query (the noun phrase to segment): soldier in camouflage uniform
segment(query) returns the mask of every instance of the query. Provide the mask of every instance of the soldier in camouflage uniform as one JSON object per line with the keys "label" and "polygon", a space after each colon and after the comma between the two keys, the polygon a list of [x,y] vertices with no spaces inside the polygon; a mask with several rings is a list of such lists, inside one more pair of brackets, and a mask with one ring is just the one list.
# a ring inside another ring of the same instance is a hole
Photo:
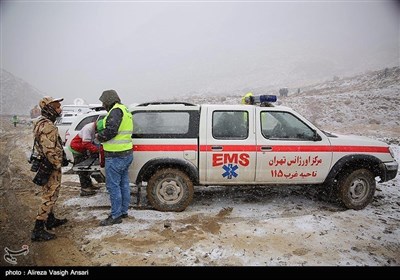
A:
{"label": "soldier in camouflage uniform", "polygon": [[58,198],[59,192],[61,185],[61,167],[69,163],[65,159],[61,140],[57,128],[54,123],[61,113],[61,104],[62,98],[56,99],[49,97],[45,97],[40,100],[39,105],[41,109],[41,115],[35,124],[33,131],[35,140],[35,149],[42,158],[47,158],[50,171],[50,175],[47,182],[42,187],[42,200],[36,218],[35,226],[32,232],[31,241],[46,241],[56,238],[55,234],[47,232],[44,227],[51,229],[67,223],[67,219],[59,219],[55,218],[53,211],[56,202]]}

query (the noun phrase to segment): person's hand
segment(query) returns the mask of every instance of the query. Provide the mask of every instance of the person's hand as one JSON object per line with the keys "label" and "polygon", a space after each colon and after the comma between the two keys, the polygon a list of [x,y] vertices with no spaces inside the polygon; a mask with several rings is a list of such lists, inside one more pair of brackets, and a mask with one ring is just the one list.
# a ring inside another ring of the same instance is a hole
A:
{"label": "person's hand", "polygon": [[99,153],[91,153],[90,156],[92,158],[99,158]]}
{"label": "person's hand", "polygon": [[62,167],[68,166],[70,162],[65,156],[62,161]]}
{"label": "person's hand", "polygon": [[100,141],[96,138],[93,140],[93,144],[97,146],[100,146],[101,145]]}

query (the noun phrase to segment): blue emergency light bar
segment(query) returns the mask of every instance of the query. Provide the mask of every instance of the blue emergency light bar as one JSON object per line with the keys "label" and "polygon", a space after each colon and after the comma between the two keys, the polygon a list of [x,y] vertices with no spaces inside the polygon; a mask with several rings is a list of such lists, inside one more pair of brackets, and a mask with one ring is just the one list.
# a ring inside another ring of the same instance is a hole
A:
{"label": "blue emergency light bar", "polygon": [[254,96],[254,102],[257,103],[261,103],[276,102],[277,100],[277,96],[275,95],[260,95],[258,96]]}
{"label": "blue emergency light bar", "polygon": [[[246,97],[246,103],[253,104],[260,104],[265,103],[276,102],[277,100],[277,96],[275,95],[260,95],[258,96],[254,96]],[[247,101],[248,98],[250,102]]]}

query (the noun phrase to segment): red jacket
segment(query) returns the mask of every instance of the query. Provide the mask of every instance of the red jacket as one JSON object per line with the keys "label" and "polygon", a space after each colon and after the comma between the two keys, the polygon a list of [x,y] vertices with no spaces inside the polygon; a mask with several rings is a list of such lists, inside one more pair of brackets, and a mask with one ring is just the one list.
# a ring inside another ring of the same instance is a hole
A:
{"label": "red jacket", "polygon": [[91,153],[98,153],[99,151],[99,147],[94,144],[93,143],[94,138],[95,136],[96,124],[93,122],[84,126],[78,134],[71,140],[70,147],[73,151],[80,153],[86,153],[84,152],[88,151]]}

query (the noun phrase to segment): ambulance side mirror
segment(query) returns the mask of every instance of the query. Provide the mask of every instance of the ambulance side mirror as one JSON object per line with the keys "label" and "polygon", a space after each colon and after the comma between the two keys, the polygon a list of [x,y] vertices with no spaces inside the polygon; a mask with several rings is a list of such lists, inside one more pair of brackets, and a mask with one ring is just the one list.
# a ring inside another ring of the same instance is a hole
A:
{"label": "ambulance side mirror", "polygon": [[314,135],[313,133],[313,139],[311,140],[316,141],[321,141],[322,139],[320,135],[319,135],[315,129],[313,131]]}

